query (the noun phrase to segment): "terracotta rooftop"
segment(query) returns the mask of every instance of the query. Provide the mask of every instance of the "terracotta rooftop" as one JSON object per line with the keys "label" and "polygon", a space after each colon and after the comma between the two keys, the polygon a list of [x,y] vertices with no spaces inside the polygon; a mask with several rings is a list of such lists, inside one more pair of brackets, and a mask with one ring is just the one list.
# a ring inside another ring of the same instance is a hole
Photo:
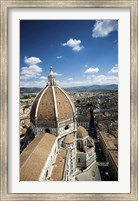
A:
{"label": "terracotta rooftop", "polygon": [[22,153],[20,156],[20,180],[23,181],[38,181],[42,170],[49,155],[49,153],[50,153],[54,143],[55,143],[56,138],[54,135],[46,133],[47,134],[38,135],[28,146]]}
{"label": "terracotta rooftop", "polygon": [[41,99],[38,100],[41,102],[37,103],[39,102],[36,103],[38,108],[38,110],[36,116],[38,120],[41,119],[52,120],[56,120],[54,105],[54,100],[53,96],[52,87],[48,87],[47,90],[46,89],[44,93],[41,98]]}
{"label": "terracotta rooftop", "polygon": [[117,167],[118,167],[118,151],[109,151],[112,158]]}
{"label": "terracotta rooftop", "polygon": [[63,175],[65,166],[66,158],[67,150],[62,148],[60,149],[59,150],[59,151],[57,155],[56,161],[54,165],[50,179],[52,181],[59,181],[63,180]]}
{"label": "terracotta rooftop", "polygon": [[75,136],[71,135],[67,135],[64,140],[63,142],[66,143],[71,143],[76,140]]}
{"label": "terracotta rooftop", "polygon": [[88,137],[88,133],[84,127],[80,126],[77,128],[77,138],[85,138],[87,135]]}
{"label": "terracotta rooftop", "polygon": [[73,108],[70,101],[69,100],[69,95],[58,87],[55,87],[55,91],[57,104],[58,118],[60,120],[62,120],[73,117]]}
{"label": "terracotta rooftop", "polygon": [[42,120],[49,121],[56,121],[58,117],[58,121],[61,121],[66,119],[73,118],[74,106],[66,92],[65,92],[60,88],[57,86],[48,86],[41,91],[36,98],[33,103],[30,115],[32,119]]}
{"label": "terracotta rooftop", "polygon": [[109,149],[117,149],[113,142],[104,132],[100,132],[100,134],[108,150]]}

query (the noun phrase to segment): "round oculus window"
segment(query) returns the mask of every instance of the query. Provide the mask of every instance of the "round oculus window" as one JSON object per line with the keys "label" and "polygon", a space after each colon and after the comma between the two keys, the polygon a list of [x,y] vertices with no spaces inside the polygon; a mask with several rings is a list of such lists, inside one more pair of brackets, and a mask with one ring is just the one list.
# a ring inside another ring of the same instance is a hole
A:
{"label": "round oculus window", "polygon": [[69,125],[66,125],[64,129],[67,130],[69,129]]}

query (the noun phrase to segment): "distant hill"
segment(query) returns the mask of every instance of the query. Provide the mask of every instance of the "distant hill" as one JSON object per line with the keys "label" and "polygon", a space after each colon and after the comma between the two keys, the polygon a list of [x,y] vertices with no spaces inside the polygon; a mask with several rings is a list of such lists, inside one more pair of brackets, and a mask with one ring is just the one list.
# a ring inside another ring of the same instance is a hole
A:
{"label": "distant hill", "polygon": [[35,93],[39,92],[42,88],[32,87],[34,88],[21,87],[20,89],[20,93]]}
{"label": "distant hill", "polygon": [[[104,90],[118,90],[118,85],[114,84],[110,85],[98,85],[84,86],[70,87],[64,89],[67,91],[89,91]],[[20,93],[35,93],[39,92],[42,88],[39,88],[35,87],[31,88],[21,87],[20,89]]]}
{"label": "distant hill", "polygon": [[97,85],[85,86],[71,87],[65,89],[65,90],[70,91],[89,91],[104,90],[118,90],[118,85],[114,84],[110,85]]}

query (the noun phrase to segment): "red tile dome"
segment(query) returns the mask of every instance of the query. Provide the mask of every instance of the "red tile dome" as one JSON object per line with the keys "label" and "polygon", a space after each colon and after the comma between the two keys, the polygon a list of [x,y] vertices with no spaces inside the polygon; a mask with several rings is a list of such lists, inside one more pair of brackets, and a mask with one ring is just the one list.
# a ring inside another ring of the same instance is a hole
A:
{"label": "red tile dome", "polygon": [[76,140],[75,136],[71,135],[67,135],[63,141],[64,143],[69,144],[75,141]]}
{"label": "red tile dome", "polygon": [[87,135],[88,137],[88,133],[84,127],[80,126],[77,128],[77,138],[85,138]]}

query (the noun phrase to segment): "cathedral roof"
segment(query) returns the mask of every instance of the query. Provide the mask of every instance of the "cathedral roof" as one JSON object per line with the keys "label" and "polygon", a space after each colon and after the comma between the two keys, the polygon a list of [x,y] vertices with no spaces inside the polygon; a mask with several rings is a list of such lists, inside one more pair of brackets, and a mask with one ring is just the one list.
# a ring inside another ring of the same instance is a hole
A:
{"label": "cathedral roof", "polygon": [[73,118],[75,113],[74,106],[68,94],[56,84],[54,79],[55,77],[53,74],[52,70],[50,70],[50,73],[48,77],[48,83],[46,87],[40,91],[40,92],[35,99],[32,106],[30,116],[31,119],[36,120],[55,121],[59,122],[60,121]]}
{"label": "cathedral roof", "polygon": [[54,135],[46,133],[47,134],[38,135],[20,155],[20,180],[23,181],[38,181],[40,177],[42,171],[46,161],[56,140],[56,138]]}
{"label": "cathedral roof", "polygon": [[88,133],[84,127],[80,126],[77,128],[77,138],[85,138],[87,135],[88,137]]}
{"label": "cathedral roof", "polygon": [[63,148],[60,148],[58,153],[56,159],[51,175],[50,180],[59,181],[63,180],[63,177],[65,165],[66,160],[67,150]]}

